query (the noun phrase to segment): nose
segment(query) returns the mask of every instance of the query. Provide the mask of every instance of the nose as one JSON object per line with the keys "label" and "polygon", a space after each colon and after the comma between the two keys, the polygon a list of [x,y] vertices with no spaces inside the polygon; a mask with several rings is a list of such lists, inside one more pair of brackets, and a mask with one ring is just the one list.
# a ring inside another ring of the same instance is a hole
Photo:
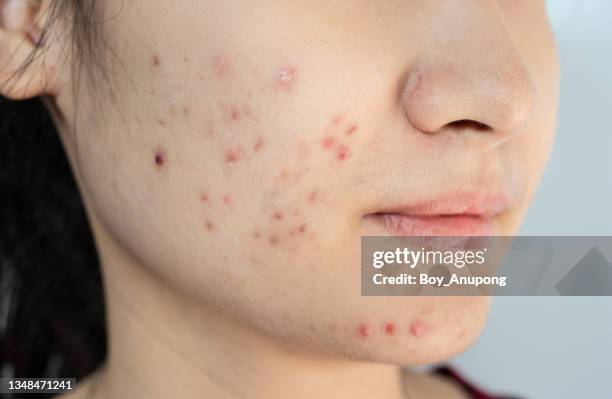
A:
{"label": "nose", "polygon": [[517,133],[529,118],[533,111],[535,99],[535,88],[524,62],[502,24],[480,23],[462,31],[459,35],[449,31],[437,37],[443,41],[436,43],[438,49],[435,55],[418,60],[408,72],[402,92],[401,101],[407,118],[412,126],[417,130],[424,133],[434,133],[446,130],[469,128],[473,131],[483,131],[497,133],[499,137]]}

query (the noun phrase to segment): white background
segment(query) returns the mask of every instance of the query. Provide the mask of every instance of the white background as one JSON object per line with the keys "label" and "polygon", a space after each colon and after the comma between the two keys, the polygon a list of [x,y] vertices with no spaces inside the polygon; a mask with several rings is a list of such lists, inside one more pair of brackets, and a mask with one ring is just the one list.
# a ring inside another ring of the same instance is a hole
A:
{"label": "white background", "polygon": [[[548,9],[559,47],[562,67],[561,95],[557,139],[551,160],[520,235],[612,235],[612,0],[548,0]],[[495,392],[516,394],[530,399],[612,399],[612,298],[564,297],[516,297],[512,298],[495,298],[488,323],[479,341],[465,353],[451,362],[464,374],[482,386]]]}

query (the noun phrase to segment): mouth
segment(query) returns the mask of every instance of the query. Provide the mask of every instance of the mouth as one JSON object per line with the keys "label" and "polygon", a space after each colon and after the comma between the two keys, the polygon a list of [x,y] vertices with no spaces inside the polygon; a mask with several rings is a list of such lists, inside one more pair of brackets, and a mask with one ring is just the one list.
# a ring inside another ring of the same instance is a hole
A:
{"label": "mouth", "polygon": [[509,204],[507,196],[500,194],[466,193],[444,195],[430,200],[411,204],[395,206],[366,216],[373,220],[388,232],[396,236],[491,236],[497,234],[497,216],[508,208]]}

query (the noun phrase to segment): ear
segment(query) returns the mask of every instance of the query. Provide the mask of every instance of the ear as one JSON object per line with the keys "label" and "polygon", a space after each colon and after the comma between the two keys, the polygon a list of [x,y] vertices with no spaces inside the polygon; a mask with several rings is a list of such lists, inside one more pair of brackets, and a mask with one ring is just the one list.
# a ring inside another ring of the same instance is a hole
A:
{"label": "ear", "polygon": [[49,16],[50,6],[50,0],[0,0],[0,94],[8,98],[16,100],[26,99],[44,95],[57,95],[59,78],[57,65],[50,59],[48,49],[42,46],[42,33]]}

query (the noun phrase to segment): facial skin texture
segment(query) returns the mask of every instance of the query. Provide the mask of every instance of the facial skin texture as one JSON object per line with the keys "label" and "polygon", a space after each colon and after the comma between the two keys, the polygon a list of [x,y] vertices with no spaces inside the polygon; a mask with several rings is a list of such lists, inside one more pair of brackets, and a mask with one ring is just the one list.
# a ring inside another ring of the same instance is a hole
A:
{"label": "facial skin texture", "polygon": [[[517,232],[552,145],[556,108],[558,64],[542,1],[374,1],[364,0],[288,1],[185,0],[180,3],[144,0],[100,2],[102,32],[114,54],[103,57],[111,88],[103,80],[84,82],[73,97],[69,67],[57,56],[55,85],[45,88],[58,107],[58,124],[88,208],[102,259],[109,313],[110,354],[101,384],[110,397],[136,397],[168,394],[192,396],[205,391],[216,397],[274,397],[292,390],[292,397],[360,397],[374,394],[387,398],[402,396],[397,365],[414,365],[443,360],[467,347],[476,338],[485,320],[487,298],[360,297],[360,236],[390,234],[370,215],[413,202],[424,202],[452,192],[502,193],[510,204],[493,220],[496,234],[509,236]],[[166,384],[152,382],[158,374],[170,379]]]}

